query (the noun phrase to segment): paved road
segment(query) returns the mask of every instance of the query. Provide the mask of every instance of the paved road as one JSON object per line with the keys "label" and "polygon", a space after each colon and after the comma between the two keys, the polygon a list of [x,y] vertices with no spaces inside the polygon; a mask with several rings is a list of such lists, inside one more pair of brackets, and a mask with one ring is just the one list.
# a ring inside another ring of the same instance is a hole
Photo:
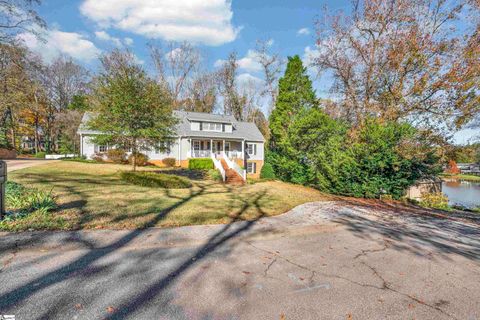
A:
{"label": "paved road", "polygon": [[262,219],[254,222],[238,222],[227,225],[186,227],[171,229],[149,229],[141,231],[96,231],[7,234],[0,234],[0,314],[15,314],[18,320],[29,319],[367,319],[480,319],[480,231],[478,222],[462,218],[446,219],[440,216],[433,217],[396,208],[361,206],[347,203],[323,202],[302,205],[282,216]]}
{"label": "paved road", "polygon": [[58,160],[33,159],[32,159],[15,159],[11,160],[5,160],[7,163],[7,171],[10,172],[17,170],[26,168],[45,164],[50,163],[57,162]]}

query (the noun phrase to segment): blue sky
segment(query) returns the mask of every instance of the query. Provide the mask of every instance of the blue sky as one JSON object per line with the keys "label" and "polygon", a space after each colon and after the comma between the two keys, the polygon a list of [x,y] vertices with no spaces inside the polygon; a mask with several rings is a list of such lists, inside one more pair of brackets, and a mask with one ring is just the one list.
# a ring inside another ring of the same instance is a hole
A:
{"label": "blue sky", "polygon": [[[280,52],[282,56],[297,54],[303,55],[305,48],[314,46],[314,38],[313,31],[315,16],[319,14],[323,6],[327,5],[332,10],[343,9],[347,10],[349,1],[318,1],[312,0],[292,1],[266,0],[268,1],[242,0],[230,2],[224,0],[213,0],[212,2],[223,3],[229,8],[232,15],[229,25],[237,31],[235,37],[211,44],[201,40],[196,42],[204,52],[211,68],[216,60],[225,58],[229,52],[235,50],[241,59],[247,54],[248,50],[253,48],[257,39],[274,39],[273,49]],[[115,46],[115,42],[103,40],[96,36],[95,32],[103,32],[122,41],[125,37],[134,40],[131,48],[141,60],[148,60],[146,45],[149,41],[161,41],[166,38],[161,35],[149,36],[141,33],[137,30],[120,27],[102,25],[103,21],[93,18],[85,10],[81,10],[82,5],[101,2],[92,0],[71,1],[59,0],[44,0],[39,8],[40,15],[47,21],[49,28],[63,32],[79,34],[84,40],[92,42],[97,49],[102,51],[110,49]],[[95,66],[94,56],[95,50],[90,50],[90,54],[81,55],[81,50],[79,50],[76,57],[79,62],[91,67]],[[177,1],[156,1],[171,4]],[[209,2],[207,1],[191,1],[187,0],[184,2]],[[300,29],[308,30],[298,35]],[[185,20],[178,23],[189,23]],[[49,57],[48,52],[42,52]],[[182,40],[178,38],[172,40]]]}
{"label": "blue sky", "polygon": [[[314,21],[326,5],[330,11],[349,10],[350,0],[261,0],[160,0],[152,1],[130,0],[43,0],[39,12],[49,25],[45,37],[47,42],[43,43],[26,34],[22,36],[29,47],[43,56],[45,60],[50,60],[59,54],[71,55],[77,62],[93,70],[98,66],[97,58],[101,53],[118,46],[129,47],[141,61],[148,61],[147,43],[153,41],[186,40],[196,43],[204,53],[206,66],[213,69],[216,60],[225,59],[232,50],[236,51],[242,63],[240,72],[245,76],[262,77],[247,54],[254,48],[257,39],[273,39],[272,50],[278,52],[284,57],[296,54],[304,56],[306,48],[315,46],[314,31]],[[315,81],[315,87],[319,96],[326,96],[329,85],[328,77]],[[456,142],[464,143],[475,133],[470,130],[456,135]]]}

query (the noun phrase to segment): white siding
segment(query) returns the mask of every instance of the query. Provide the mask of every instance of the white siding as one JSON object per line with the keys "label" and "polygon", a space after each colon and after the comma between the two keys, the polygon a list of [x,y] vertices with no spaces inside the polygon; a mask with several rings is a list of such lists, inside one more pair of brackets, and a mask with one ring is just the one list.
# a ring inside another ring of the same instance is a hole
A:
{"label": "white siding", "polygon": [[232,133],[232,125],[230,124],[225,124],[225,132],[228,133]]}
{"label": "white siding", "polygon": [[82,147],[82,156],[84,156],[88,158],[90,160],[95,153],[94,143],[91,141],[91,137],[89,136],[83,136]]}
{"label": "white siding", "polygon": [[191,130],[194,131],[200,131],[200,122],[192,121],[191,124]]}
{"label": "white siding", "polygon": [[[252,155],[247,154],[247,157],[248,160],[264,160],[264,143],[252,142],[245,142],[248,144],[252,144],[256,146],[256,150],[255,154],[250,154]],[[245,152],[247,153],[246,146],[245,147]]]}

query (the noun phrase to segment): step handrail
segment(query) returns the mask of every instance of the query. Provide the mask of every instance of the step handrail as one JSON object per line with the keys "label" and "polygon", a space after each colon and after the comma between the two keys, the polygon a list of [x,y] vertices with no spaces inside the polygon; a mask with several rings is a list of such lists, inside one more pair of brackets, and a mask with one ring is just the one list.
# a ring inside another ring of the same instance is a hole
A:
{"label": "step handrail", "polygon": [[217,160],[215,156],[212,152],[211,157],[215,167],[221,174],[223,182],[227,181],[226,180],[226,173],[221,163],[218,159]]}
{"label": "step handrail", "polygon": [[229,158],[227,156],[224,151],[223,153],[222,151],[222,155],[224,159],[227,164],[228,168],[235,170],[238,175],[244,180],[242,181],[246,181],[246,170],[241,168],[235,161],[233,161]]}

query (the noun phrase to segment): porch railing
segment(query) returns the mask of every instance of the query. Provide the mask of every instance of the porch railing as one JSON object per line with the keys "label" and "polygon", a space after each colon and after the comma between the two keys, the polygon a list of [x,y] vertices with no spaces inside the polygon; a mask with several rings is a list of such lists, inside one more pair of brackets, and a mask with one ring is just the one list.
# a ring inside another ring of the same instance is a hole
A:
{"label": "porch railing", "polygon": [[190,153],[190,157],[193,158],[207,158],[211,156],[211,151],[209,150],[192,150]]}
{"label": "porch railing", "polygon": [[230,169],[234,169],[240,177],[242,177],[243,180],[246,181],[246,170],[241,168],[236,162],[231,160],[223,151],[222,154],[222,155],[227,164],[227,165]]}
{"label": "porch railing", "polygon": [[215,154],[211,154],[211,157],[213,161],[215,167],[221,174],[223,182],[225,182],[226,178],[226,173],[220,161],[216,158]]}

